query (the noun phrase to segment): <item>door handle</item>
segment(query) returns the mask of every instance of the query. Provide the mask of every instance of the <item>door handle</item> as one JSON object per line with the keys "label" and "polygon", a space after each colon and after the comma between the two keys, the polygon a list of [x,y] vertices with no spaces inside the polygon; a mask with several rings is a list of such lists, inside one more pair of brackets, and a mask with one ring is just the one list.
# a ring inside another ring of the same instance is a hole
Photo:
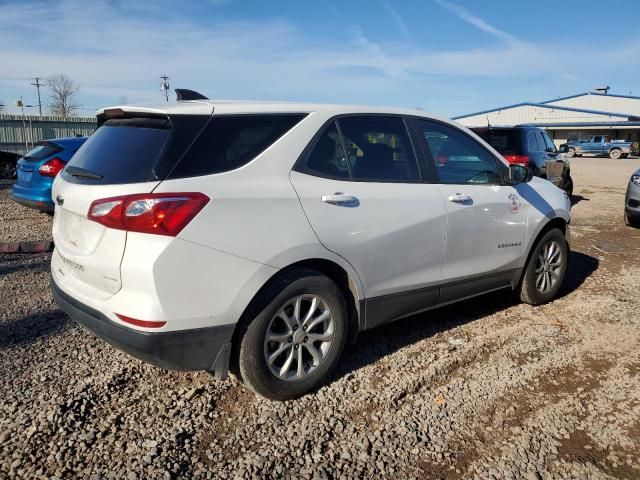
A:
{"label": "door handle", "polygon": [[339,206],[356,206],[360,204],[358,198],[352,195],[340,192],[333,193],[335,194],[322,195],[321,200],[326,203]]}
{"label": "door handle", "polygon": [[454,194],[456,195],[451,195],[448,197],[448,201],[455,203],[464,203],[472,201],[472,199],[469,195],[458,193]]}

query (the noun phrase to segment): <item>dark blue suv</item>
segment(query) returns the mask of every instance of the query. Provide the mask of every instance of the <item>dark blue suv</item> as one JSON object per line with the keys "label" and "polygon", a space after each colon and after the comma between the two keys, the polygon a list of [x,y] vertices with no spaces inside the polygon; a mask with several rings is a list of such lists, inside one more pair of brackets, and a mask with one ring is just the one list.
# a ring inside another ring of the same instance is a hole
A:
{"label": "dark blue suv", "polygon": [[513,127],[475,127],[470,129],[488,143],[496,150],[510,163],[526,165],[533,171],[534,175],[547,179],[566,192],[571,196],[573,192],[573,182],[570,172],[570,164],[568,159],[560,153],[553,141],[544,129],[528,126],[517,126]]}
{"label": "dark blue suv", "polygon": [[54,212],[54,203],[51,197],[51,189],[54,178],[61,170],[85,141],[88,137],[74,137],[70,138],[63,138],[38,142],[34,149],[18,160],[17,165],[17,180],[13,186],[11,196],[14,201],[25,206],[49,213]]}

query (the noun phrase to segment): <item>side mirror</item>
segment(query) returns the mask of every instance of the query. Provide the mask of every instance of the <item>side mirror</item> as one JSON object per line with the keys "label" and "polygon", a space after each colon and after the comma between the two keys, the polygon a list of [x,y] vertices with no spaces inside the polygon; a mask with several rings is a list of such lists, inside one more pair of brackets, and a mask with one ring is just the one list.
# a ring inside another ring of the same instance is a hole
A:
{"label": "side mirror", "polygon": [[566,153],[568,152],[568,148],[567,144],[563,144],[558,148],[559,153]]}
{"label": "side mirror", "polygon": [[533,175],[532,170],[528,167],[523,165],[517,164],[510,164],[509,169],[508,180],[511,185],[515,185],[528,182],[532,179]]}

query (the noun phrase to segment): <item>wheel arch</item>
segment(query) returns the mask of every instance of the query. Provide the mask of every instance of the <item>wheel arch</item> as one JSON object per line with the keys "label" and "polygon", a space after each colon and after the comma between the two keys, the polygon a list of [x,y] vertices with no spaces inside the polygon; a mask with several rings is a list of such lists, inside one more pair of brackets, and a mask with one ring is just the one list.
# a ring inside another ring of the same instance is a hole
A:
{"label": "wheel arch", "polygon": [[337,286],[343,294],[347,305],[348,325],[348,341],[352,343],[356,341],[359,332],[364,328],[364,313],[361,308],[363,298],[359,285],[349,272],[336,262],[325,258],[311,258],[294,262],[279,270],[275,273],[259,288],[245,308],[234,329],[232,340],[230,369],[237,374],[238,370],[238,356],[240,342],[251,321],[264,306],[259,304],[258,299],[262,298],[262,293],[293,270],[304,269],[316,271],[330,278]]}
{"label": "wheel arch", "polygon": [[516,285],[514,285],[514,289],[519,288],[534,250],[542,237],[550,230],[556,228],[560,229],[565,237],[567,236],[568,221],[559,215],[550,219],[539,229],[533,240],[528,247],[528,250],[526,260],[523,265]]}

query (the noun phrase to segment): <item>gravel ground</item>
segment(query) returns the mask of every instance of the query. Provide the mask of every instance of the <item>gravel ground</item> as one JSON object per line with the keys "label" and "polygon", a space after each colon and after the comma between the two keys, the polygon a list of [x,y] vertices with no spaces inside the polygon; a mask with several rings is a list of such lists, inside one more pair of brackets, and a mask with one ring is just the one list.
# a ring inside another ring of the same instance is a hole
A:
{"label": "gravel ground", "polygon": [[233,378],[220,383],[205,373],[182,373],[159,370],[126,356],[77,327],[55,307],[47,288],[49,255],[0,255],[0,478],[236,478],[247,477],[290,478],[603,479],[640,479],[640,265],[640,231],[624,227],[622,220],[623,196],[629,173],[640,165],[639,160],[575,159],[573,165],[576,188],[570,273],[563,295],[553,303],[535,308],[518,303],[504,291],[368,331],[349,350],[330,384],[299,400],[276,404],[253,396]]}
{"label": "gravel ground", "polygon": [[48,240],[51,238],[52,216],[20,205],[11,200],[10,196],[12,183],[2,182],[0,185],[0,242],[15,242]]}

